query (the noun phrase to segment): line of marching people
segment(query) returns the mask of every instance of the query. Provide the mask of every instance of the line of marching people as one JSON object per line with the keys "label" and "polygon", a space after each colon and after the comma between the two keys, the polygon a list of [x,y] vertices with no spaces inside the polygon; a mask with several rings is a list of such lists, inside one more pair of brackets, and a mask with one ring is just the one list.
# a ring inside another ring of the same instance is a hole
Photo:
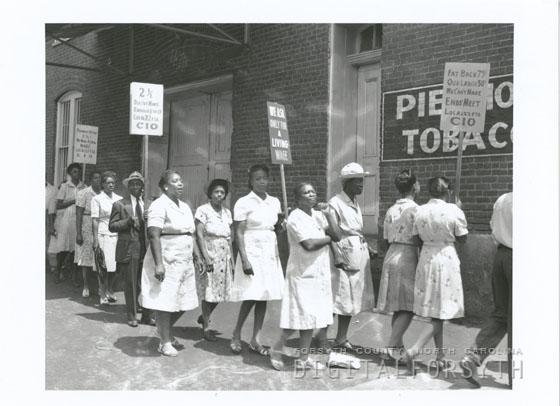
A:
{"label": "line of marching people", "polygon": [[[280,200],[268,194],[270,175],[267,165],[253,165],[248,172],[249,193],[236,201],[232,214],[224,205],[229,189],[229,181],[215,178],[207,188],[208,202],[194,211],[181,199],[184,187],[180,174],[172,170],[164,171],[159,182],[162,195],[151,203],[142,201],[144,181],[140,172],[134,172],[123,181],[130,195],[124,198],[114,193],[116,175],[112,172],[92,173],[89,188],[81,183],[81,166],[75,163],[68,167],[68,180],[59,189],[49,208],[48,230],[51,236],[48,252],[56,254],[55,281],[63,277],[63,266],[71,256],[84,275],[83,296],[88,296],[87,269],[96,269],[99,280],[100,305],[115,302],[113,287],[117,269],[124,276],[128,324],[135,328],[140,299],[143,323],[156,324],[160,342],[157,350],[165,356],[176,356],[182,346],[172,333],[172,327],[184,312],[201,306],[199,321],[205,340],[216,341],[215,330],[210,329],[210,317],[217,305],[224,302],[242,302],[230,343],[231,352],[242,353],[242,328],[250,312],[254,311],[254,325],[248,349],[269,358],[272,367],[281,371],[286,340],[295,332],[299,332],[299,357],[296,361],[296,368],[323,369],[325,365],[309,356],[313,333],[320,349],[353,352],[356,346],[347,339],[351,318],[364,311],[378,310],[392,313],[391,332],[385,355],[410,365],[432,338],[439,351],[437,359],[440,369],[448,366],[443,347],[445,320],[463,317],[464,311],[460,264],[455,245],[464,243],[468,234],[467,222],[459,201],[450,204],[450,183],[444,176],[428,180],[429,202],[420,206],[414,201],[420,187],[412,171],[404,170],[395,178],[395,185],[401,196],[386,213],[383,229],[383,243],[386,250],[376,308],[369,261],[375,254],[363,235],[363,218],[356,198],[363,192],[363,179],[368,175],[358,163],[350,163],[340,170],[342,191],[325,203],[318,202],[314,186],[307,182],[298,184],[294,190],[295,205],[287,219],[283,219]],[[477,385],[476,369],[507,332],[511,333],[511,194],[505,194],[496,203],[491,223],[493,235],[499,244],[493,282],[496,311],[461,364],[467,379]],[[262,344],[261,335],[268,301],[282,300],[279,326],[283,331],[271,348]],[[411,347],[404,349],[403,337],[415,314],[430,321]],[[287,232],[289,255],[285,275],[280,262],[276,233],[282,230]],[[327,343],[327,329],[334,321],[337,317],[338,326],[334,343]],[[235,242],[237,259],[232,250]]]}

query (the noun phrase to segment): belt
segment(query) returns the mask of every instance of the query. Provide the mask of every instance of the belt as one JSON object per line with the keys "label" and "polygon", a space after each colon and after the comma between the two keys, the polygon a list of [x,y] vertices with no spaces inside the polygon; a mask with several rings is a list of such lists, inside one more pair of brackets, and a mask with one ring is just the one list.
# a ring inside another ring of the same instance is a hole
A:
{"label": "belt", "polygon": [[91,216],[91,213],[85,213],[84,211],[83,216]]}
{"label": "belt", "polygon": [[412,243],[400,242],[396,242],[397,241],[389,243],[392,245],[394,244],[403,245],[415,247],[419,247],[418,246]]}
{"label": "belt", "polygon": [[500,248],[512,251],[512,248],[509,247],[502,244],[500,244],[499,243],[498,248]]}
{"label": "belt", "polygon": [[192,232],[176,233],[163,233],[163,232],[159,235],[162,236],[180,236],[185,235],[192,236],[193,234]]}
{"label": "belt", "polygon": [[451,246],[454,244],[451,242],[425,242],[424,241],[423,246],[436,247],[444,247]]}

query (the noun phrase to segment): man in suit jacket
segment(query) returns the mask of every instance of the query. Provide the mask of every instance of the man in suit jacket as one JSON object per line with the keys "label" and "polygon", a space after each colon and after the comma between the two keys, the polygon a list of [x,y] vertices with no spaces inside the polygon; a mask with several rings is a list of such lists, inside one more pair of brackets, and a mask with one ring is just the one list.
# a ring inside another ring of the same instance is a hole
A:
{"label": "man in suit jacket", "polygon": [[[136,314],[138,310],[138,299],[140,295],[141,277],[143,260],[146,250],[146,238],[145,209],[142,194],[144,186],[144,179],[140,172],[135,171],[127,178],[123,180],[123,184],[128,188],[129,196],[117,201],[113,205],[109,223],[109,231],[118,233],[118,237],[116,249],[116,260],[118,270],[125,278],[125,298],[127,309],[128,326],[137,327]],[[147,309],[143,309],[141,323],[155,325],[151,312]]]}

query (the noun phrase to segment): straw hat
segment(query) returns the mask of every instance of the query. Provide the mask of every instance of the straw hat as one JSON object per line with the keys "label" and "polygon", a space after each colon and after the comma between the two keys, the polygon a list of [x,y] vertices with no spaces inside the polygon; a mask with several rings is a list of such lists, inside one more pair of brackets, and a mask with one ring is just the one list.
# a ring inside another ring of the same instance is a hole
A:
{"label": "straw hat", "polygon": [[144,178],[143,177],[141,173],[137,171],[135,171],[131,173],[128,178],[124,179],[122,182],[125,187],[129,187],[128,186],[129,181],[134,180],[138,180],[145,184]]}
{"label": "straw hat", "polygon": [[365,172],[362,166],[355,162],[351,162],[346,165],[341,169],[340,176],[341,180],[342,179],[363,178],[367,176],[371,176],[369,172]]}

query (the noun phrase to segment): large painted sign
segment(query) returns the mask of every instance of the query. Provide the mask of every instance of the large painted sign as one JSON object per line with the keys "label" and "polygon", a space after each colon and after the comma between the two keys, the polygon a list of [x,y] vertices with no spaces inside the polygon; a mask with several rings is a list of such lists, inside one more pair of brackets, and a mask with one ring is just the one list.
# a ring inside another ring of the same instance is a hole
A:
{"label": "large painted sign", "polygon": [[[459,138],[459,130],[442,130],[440,124],[444,101],[443,84],[391,91],[383,93],[382,156],[382,161],[401,161],[408,160],[456,158]],[[463,143],[463,157],[512,154],[513,114],[513,75],[503,75],[489,78],[486,95],[486,114],[483,132],[466,131]]]}

